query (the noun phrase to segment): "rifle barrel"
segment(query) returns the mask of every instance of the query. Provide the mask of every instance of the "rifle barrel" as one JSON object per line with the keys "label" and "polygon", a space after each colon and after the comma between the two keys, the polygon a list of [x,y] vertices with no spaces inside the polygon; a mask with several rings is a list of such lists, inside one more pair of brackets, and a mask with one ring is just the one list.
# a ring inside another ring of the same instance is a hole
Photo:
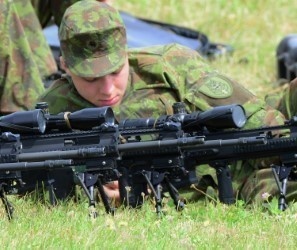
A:
{"label": "rifle barrel", "polygon": [[47,169],[62,168],[64,167],[73,165],[73,161],[68,159],[69,160],[50,160],[39,162],[22,162],[8,163],[4,163],[0,164],[0,170],[9,171],[21,171],[26,170],[43,169]]}

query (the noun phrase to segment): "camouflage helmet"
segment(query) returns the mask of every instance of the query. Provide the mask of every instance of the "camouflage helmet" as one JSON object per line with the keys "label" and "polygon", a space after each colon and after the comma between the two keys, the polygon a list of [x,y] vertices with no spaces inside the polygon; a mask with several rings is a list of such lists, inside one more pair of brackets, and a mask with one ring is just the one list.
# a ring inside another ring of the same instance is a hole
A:
{"label": "camouflage helmet", "polygon": [[124,65],[127,54],[127,46],[126,31],[124,24],[118,11],[107,4],[95,1],[86,0],[80,1],[70,6],[66,11],[63,17],[59,30],[59,36],[62,55],[70,71],[76,75],[83,77],[100,77],[112,73]]}

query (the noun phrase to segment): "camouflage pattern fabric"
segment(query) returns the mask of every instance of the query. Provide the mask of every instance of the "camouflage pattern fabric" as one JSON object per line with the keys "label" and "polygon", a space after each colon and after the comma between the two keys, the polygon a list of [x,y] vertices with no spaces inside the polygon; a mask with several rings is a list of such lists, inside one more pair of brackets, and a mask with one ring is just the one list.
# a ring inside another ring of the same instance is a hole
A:
{"label": "camouflage pattern fabric", "polygon": [[113,72],[120,68],[120,66],[124,65],[127,51],[127,47],[126,32],[122,18],[115,9],[106,4],[100,4],[92,0],[89,4],[84,3],[84,1],[80,1],[68,8],[65,13],[59,29],[59,37],[62,55],[70,71],[81,77],[100,77]]}
{"label": "camouflage pattern fabric", "polygon": [[47,76],[53,73],[57,70],[55,62],[50,49],[46,42],[39,23],[31,4],[29,0],[19,0],[11,1],[5,0],[0,3],[1,12],[0,13],[0,34],[1,38],[0,55],[1,64],[0,65],[0,113],[7,113],[19,110],[24,110],[31,109],[35,104],[38,97],[43,93],[44,89],[42,79]]}
{"label": "camouflage pattern fabric", "polygon": [[30,1],[25,0],[25,1],[18,0],[14,2],[21,22],[23,26],[24,31],[32,52],[32,56],[33,56],[39,69],[40,75],[43,77],[49,76],[57,71],[57,67],[51,51],[46,39],[42,32],[40,25],[36,16],[33,11]]}
{"label": "camouflage pattern fabric", "polygon": [[[130,72],[128,88],[120,106],[115,107],[114,111],[118,120],[126,118],[157,117],[164,114],[172,114],[172,103],[184,101],[189,112],[198,110],[204,111],[216,106],[234,103],[242,104],[246,110],[248,121],[245,128],[254,128],[265,125],[272,125],[283,124],[283,115],[270,107],[262,100],[258,99],[241,85],[216,71],[206,64],[197,52],[177,44],[139,49],[130,49],[128,54],[130,67]],[[231,166],[234,188],[236,196],[247,201],[261,201],[261,195],[265,192],[269,192],[273,195],[278,195],[278,190],[270,169],[260,161],[250,161],[246,162],[239,162],[235,165]],[[66,75],[61,79],[57,80],[46,92],[41,99],[49,103],[50,113],[56,113],[67,111],[73,111],[92,106],[89,102],[83,99],[76,90],[70,77]],[[197,167],[197,173],[201,176],[210,174],[215,178],[213,169],[208,167]],[[295,191],[290,197],[297,197]],[[196,198],[201,198],[197,193]]]}
{"label": "camouflage pattern fabric", "polygon": [[277,109],[283,113],[287,119],[292,118],[292,117],[297,115],[297,107],[296,103],[297,97],[297,78],[293,79],[290,83],[280,87],[272,93],[271,93],[265,97],[265,99],[267,103],[268,104],[276,109]]}

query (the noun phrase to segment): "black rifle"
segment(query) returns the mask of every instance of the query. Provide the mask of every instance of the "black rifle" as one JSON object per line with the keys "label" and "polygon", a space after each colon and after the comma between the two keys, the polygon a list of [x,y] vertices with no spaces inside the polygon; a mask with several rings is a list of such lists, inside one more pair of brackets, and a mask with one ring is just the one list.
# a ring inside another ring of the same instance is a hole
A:
{"label": "black rifle", "polygon": [[[110,181],[119,179],[121,199],[125,204],[135,207],[142,204],[142,193],[146,193],[148,184],[156,200],[156,211],[160,213],[162,187],[166,186],[174,201],[177,208],[183,205],[179,201],[178,193],[176,188],[190,183],[196,183],[195,166],[208,163],[217,170],[219,197],[222,202],[229,204],[234,202],[233,192],[228,164],[235,160],[274,156],[280,156],[283,166],[274,168],[281,192],[280,208],[285,209],[285,183],[292,168],[288,158],[292,158],[295,151],[295,121],[291,121],[286,125],[246,131],[224,131],[233,128],[241,128],[245,123],[245,114],[243,108],[238,105],[233,105],[218,107],[209,111],[201,112],[186,113],[182,105],[178,104],[174,108],[175,114],[171,116],[162,116],[157,119],[149,118],[124,120],[119,125],[115,124],[112,109],[108,107],[86,109],[72,113],[64,113],[56,115],[45,113],[38,109],[34,111],[17,112],[1,118],[0,126],[2,133],[0,144],[1,161],[0,168],[4,176],[0,179],[3,194],[8,193],[12,190],[11,179],[26,179],[25,186],[30,184],[32,172],[23,167],[24,163],[32,163],[59,160],[68,161],[57,164],[60,169],[69,164],[75,167],[69,168],[75,175],[88,196],[90,205],[95,207],[94,190],[97,186],[107,213],[113,212],[105,193],[102,185]],[[270,135],[272,130],[291,129],[291,135],[287,138],[277,139]],[[18,176],[12,175],[4,178],[10,164],[22,172]],[[53,204],[55,192],[52,180],[49,177],[48,181]],[[44,165],[39,169],[46,169],[47,176],[51,176],[52,172],[60,173]],[[29,112],[34,114],[34,123],[29,120]],[[77,171],[76,166],[84,166],[83,171]],[[283,169],[287,170],[288,175],[283,176]],[[13,186],[14,191],[23,188]]]}
{"label": "black rifle", "polygon": [[[113,211],[105,194],[102,185],[107,182],[119,179],[121,196],[122,200],[134,207],[141,205],[140,196],[142,191],[147,192],[147,184],[155,195],[158,213],[161,208],[161,197],[160,186],[165,183],[177,207],[183,206],[179,202],[176,187],[186,185],[183,183],[196,183],[195,166],[184,157],[186,151],[196,147],[200,148],[219,147],[231,144],[252,143],[263,143],[263,139],[255,138],[228,140],[223,141],[219,139],[206,141],[201,131],[214,123],[216,127],[226,128],[243,126],[245,122],[244,110],[238,105],[222,106],[206,112],[195,112],[187,115],[182,107],[175,105],[176,114],[172,116],[161,116],[156,122],[153,118],[130,120],[126,120],[119,124],[115,124],[112,109],[108,107],[84,109],[73,113],[63,113],[56,115],[52,115],[39,109],[33,111],[17,112],[1,118],[0,126],[2,133],[0,144],[1,161],[0,161],[2,194],[19,193],[33,189],[37,182],[46,182],[49,188],[51,204],[55,204],[57,193],[67,186],[60,187],[55,185],[59,176],[65,182],[69,173],[74,174],[86,193],[89,199],[90,206],[95,206],[94,188],[98,188],[101,198],[108,213]],[[231,185],[231,181],[219,181],[222,201],[229,204]],[[31,171],[32,168],[26,169],[24,165],[40,163],[36,168],[43,171]],[[54,162],[59,170],[52,170],[54,160],[66,160],[67,162]],[[132,187],[128,201],[126,189],[128,185]],[[76,166],[84,166],[83,171],[77,171]],[[69,164],[74,167],[63,170],[64,166]],[[135,180],[140,175],[139,185],[130,179]],[[20,180],[17,185],[11,186],[15,179]],[[50,166],[41,164],[50,160]],[[39,108],[46,109],[43,104],[39,104]],[[4,203],[8,204],[7,199],[3,199]],[[22,172],[12,172],[18,169]],[[223,172],[226,178],[227,173]],[[199,131],[200,135],[195,134]],[[225,171],[224,167],[221,171]]]}
{"label": "black rifle", "polygon": [[[101,182],[105,183],[119,178],[119,174],[116,167],[116,162],[119,156],[118,148],[118,142],[119,132],[117,127],[114,123],[114,118],[112,109],[108,107],[103,108],[94,108],[86,109],[73,113],[65,113],[57,115],[50,115],[40,109],[30,111],[16,112],[1,118],[0,123],[1,132],[0,143],[0,179],[1,197],[4,203],[10,219],[13,211],[11,205],[7,200],[5,194],[21,194],[35,189],[36,185],[45,182],[48,186],[51,204],[55,205],[57,196],[63,198],[70,194],[74,184],[72,181],[74,172],[89,198],[91,206],[95,204],[93,188],[95,184],[98,188],[105,205],[108,201],[103,189]],[[83,174],[74,169],[75,166],[84,166]],[[111,208],[107,206],[108,212],[111,212]],[[55,185],[57,181],[59,185]],[[71,123],[72,128],[69,127]]]}

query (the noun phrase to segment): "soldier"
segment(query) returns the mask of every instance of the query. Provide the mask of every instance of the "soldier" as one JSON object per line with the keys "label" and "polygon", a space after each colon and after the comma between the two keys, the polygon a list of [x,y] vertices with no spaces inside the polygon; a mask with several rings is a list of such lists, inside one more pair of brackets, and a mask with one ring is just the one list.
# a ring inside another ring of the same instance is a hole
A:
{"label": "soldier", "polygon": [[[66,111],[72,112],[83,108],[92,107],[111,106],[118,120],[126,118],[156,117],[166,114],[172,114],[172,105],[176,102],[185,102],[188,112],[204,111],[216,106],[234,103],[243,105],[246,111],[248,120],[244,128],[253,128],[265,125],[272,125],[283,124],[283,115],[265,104],[264,100],[260,100],[241,85],[212,69],[197,52],[177,44],[149,47],[138,49],[127,49],[125,28],[119,13],[108,5],[94,1],[77,2],[67,9],[60,25],[59,33],[62,55],[60,59],[61,65],[66,73],[62,78],[57,80],[46,92],[40,100],[48,102],[51,114]],[[258,163],[246,162],[239,162],[232,168],[233,186],[238,193],[238,197],[248,202],[252,200],[260,200],[263,192],[278,194],[278,190],[270,169],[266,168]]]}
{"label": "soldier", "polygon": [[0,88],[0,113],[3,114],[19,110],[27,110],[34,107],[38,97],[44,92],[43,79],[56,71],[57,69],[52,53],[43,35],[41,27],[29,0],[19,0],[11,1],[5,0],[0,3],[1,12],[0,13],[0,34],[1,38],[0,55],[0,73],[1,77]]}

